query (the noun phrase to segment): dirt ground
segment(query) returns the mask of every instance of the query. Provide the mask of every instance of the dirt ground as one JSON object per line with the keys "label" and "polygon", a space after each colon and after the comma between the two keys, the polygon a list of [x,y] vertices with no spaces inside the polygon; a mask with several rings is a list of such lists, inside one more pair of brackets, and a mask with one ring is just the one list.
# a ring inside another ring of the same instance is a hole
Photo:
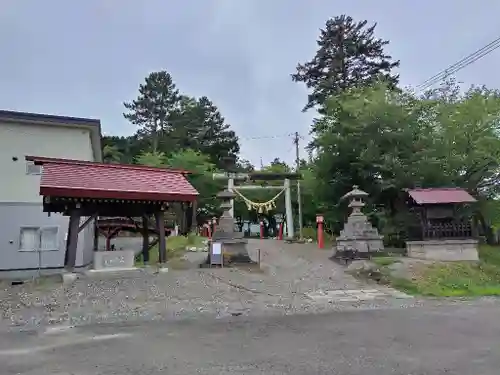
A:
{"label": "dirt ground", "polygon": [[38,283],[15,286],[5,285],[0,291],[0,328],[35,326],[53,324],[78,325],[97,322],[190,318],[205,315],[217,317],[247,315],[290,314],[305,312],[321,312],[342,308],[360,308],[383,304],[398,304],[410,302],[395,291],[363,283],[345,272],[345,268],[329,260],[332,251],[316,249],[313,244],[287,244],[274,240],[250,240],[248,246],[251,256],[257,259],[260,249],[261,259],[261,271],[238,268],[224,268],[171,270],[167,273],[157,274],[142,272],[126,275],[99,278],[83,276],[70,285],[63,285],[50,280],[42,280]]}

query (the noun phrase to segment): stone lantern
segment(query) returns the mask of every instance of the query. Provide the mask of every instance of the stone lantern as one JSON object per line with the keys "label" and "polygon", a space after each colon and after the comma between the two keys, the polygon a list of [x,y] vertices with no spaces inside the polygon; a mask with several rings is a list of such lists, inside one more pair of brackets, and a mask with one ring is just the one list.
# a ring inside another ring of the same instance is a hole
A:
{"label": "stone lantern", "polygon": [[378,230],[374,228],[363,213],[361,209],[365,206],[364,199],[369,195],[361,190],[355,185],[352,190],[343,196],[342,200],[349,199],[349,206],[352,210],[339,236],[336,240],[336,247],[334,257],[342,257],[346,251],[353,253],[360,258],[369,258],[373,252],[378,252],[384,250],[383,241],[383,236],[379,235]]}
{"label": "stone lantern", "polygon": [[230,212],[232,206],[230,201],[235,198],[235,193],[234,193],[226,189],[217,194],[217,198],[222,201],[220,207],[222,209],[223,213],[220,218],[217,226],[212,236],[212,243],[216,242],[221,244],[222,252],[224,256],[224,261],[230,263],[253,263],[248,253],[247,244],[247,240],[243,238],[243,233],[234,231],[234,219]]}

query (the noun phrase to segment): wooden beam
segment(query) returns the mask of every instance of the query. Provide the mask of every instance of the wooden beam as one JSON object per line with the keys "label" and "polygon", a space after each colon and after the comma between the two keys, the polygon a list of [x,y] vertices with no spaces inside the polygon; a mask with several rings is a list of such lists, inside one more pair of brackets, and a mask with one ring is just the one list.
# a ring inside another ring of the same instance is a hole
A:
{"label": "wooden beam", "polygon": [[154,246],[158,244],[158,238],[155,239],[148,244],[148,250],[149,250]]}
{"label": "wooden beam", "polygon": [[66,243],[65,266],[68,272],[73,272],[76,264],[77,248],[78,243],[79,225],[81,214],[79,209],[73,209],[70,213],[70,218],[68,228],[68,233]]}
{"label": "wooden beam", "polygon": [[92,220],[97,218],[98,214],[96,212],[95,214],[87,218],[79,227],[78,232],[81,232]]}
{"label": "wooden beam", "polygon": [[277,186],[271,185],[267,186],[255,185],[244,185],[240,186],[235,186],[235,189],[238,190],[253,190],[266,189],[283,190],[284,188],[284,186],[283,185]]}
{"label": "wooden beam", "polygon": [[162,211],[157,211],[155,214],[156,223],[158,231],[159,255],[159,263],[163,265],[166,261],[166,240],[165,235],[164,216],[164,212]]}
{"label": "wooden beam", "polygon": [[198,202],[194,201],[191,203],[192,215],[191,230],[192,232],[196,232],[197,226],[197,203]]}
{"label": "wooden beam", "polygon": [[243,181],[248,179],[250,174],[246,173],[213,173],[212,177],[213,177],[214,180],[224,180],[233,179],[237,181]]}
{"label": "wooden beam", "polygon": [[[136,220],[132,217],[130,216],[126,217],[132,222],[138,232],[139,232],[140,229],[138,224]],[[144,215],[141,216],[144,217]]]}
{"label": "wooden beam", "polygon": [[181,205],[182,209],[181,228],[181,234],[183,235],[187,235],[188,231],[189,231],[187,217],[188,219],[188,210],[189,208],[188,203],[183,202]]}
{"label": "wooden beam", "polygon": [[149,260],[149,248],[150,250],[149,241],[149,218],[147,215],[143,215],[142,218],[142,235],[143,239],[142,244],[142,251],[143,261],[145,265]]}
{"label": "wooden beam", "polygon": [[98,251],[99,245],[99,230],[97,224],[97,220],[95,220],[93,226],[94,224],[94,232],[93,245],[93,249],[94,251]]}

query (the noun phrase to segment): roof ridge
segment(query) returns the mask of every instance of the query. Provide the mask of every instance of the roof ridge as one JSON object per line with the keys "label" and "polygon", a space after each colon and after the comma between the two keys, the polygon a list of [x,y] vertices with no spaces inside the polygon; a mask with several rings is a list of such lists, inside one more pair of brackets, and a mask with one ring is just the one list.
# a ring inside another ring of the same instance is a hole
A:
{"label": "roof ridge", "polygon": [[459,190],[468,191],[464,188],[458,187],[435,187],[431,188],[411,188],[406,190],[411,191],[421,191],[438,190]]}
{"label": "roof ridge", "polygon": [[118,164],[87,161],[72,159],[52,158],[48,157],[26,156],[25,159],[29,161],[40,164],[62,164],[71,165],[88,166],[104,168],[124,169],[157,172],[164,172],[184,174],[190,174],[191,172],[186,170],[166,167],[155,167],[142,165],[130,164]]}

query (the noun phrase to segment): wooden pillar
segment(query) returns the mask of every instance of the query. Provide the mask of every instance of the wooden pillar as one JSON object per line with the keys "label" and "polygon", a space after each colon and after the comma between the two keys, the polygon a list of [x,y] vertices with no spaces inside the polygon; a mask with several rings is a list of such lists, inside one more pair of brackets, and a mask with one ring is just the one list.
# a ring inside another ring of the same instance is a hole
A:
{"label": "wooden pillar", "polygon": [[98,221],[98,217],[96,217],[93,224],[94,228],[93,248],[94,251],[98,251],[99,243],[99,236]]}
{"label": "wooden pillar", "polygon": [[142,253],[144,265],[145,264],[149,262],[149,219],[147,215],[143,215],[142,218],[142,235],[143,239],[142,244]]}
{"label": "wooden pillar", "polygon": [[191,231],[195,233],[197,232],[197,226],[198,228],[197,221],[197,201],[193,201],[191,204],[192,212],[192,218],[191,227]]}
{"label": "wooden pillar", "polygon": [[80,217],[81,215],[79,209],[73,209],[70,213],[70,217],[69,221],[67,238],[66,243],[66,247],[65,266],[68,271],[71,272],[73,271],[76,264],[76,260],[78,240]]}
{"label": "wooden pillar", "polygon": [[164,213],[163,211],[159,211],[155,213],[156,223],[157,228],[159,233],[158,237],[159,255],[159,263],[162,264],[166,262],[166,243],[165,232],[164,217]]}
{"label": "wooden pillar", "polygon": [[187,204],[184,202],[182,202],[181,205],[181,233],[182,235],[186,235],[188,231],[187,224]]}
{"label": "wooden pillar", "polygon": [[111,235],[109,230],[108,233],[106,237],[106,242],[105,249],[106,251],[110,251],[111,249]]}

